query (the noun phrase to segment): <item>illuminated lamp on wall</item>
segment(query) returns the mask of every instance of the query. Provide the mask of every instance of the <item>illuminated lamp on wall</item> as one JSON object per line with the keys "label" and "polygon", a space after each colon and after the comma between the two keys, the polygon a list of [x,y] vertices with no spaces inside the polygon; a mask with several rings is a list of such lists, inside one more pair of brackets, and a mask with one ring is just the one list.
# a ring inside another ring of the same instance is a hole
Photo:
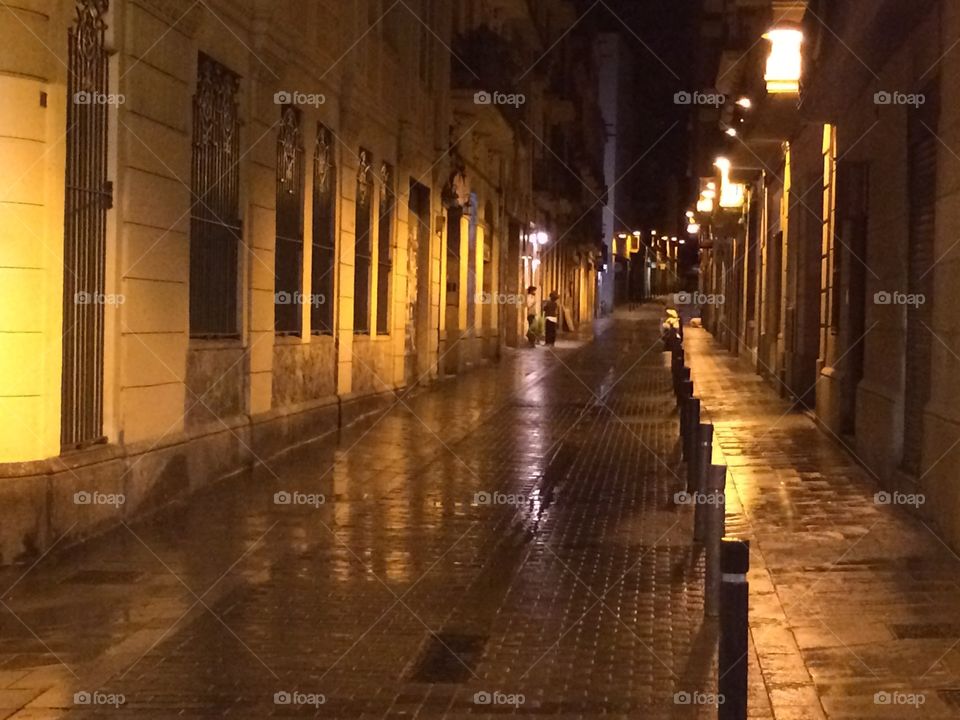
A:
{"label": "illuminated lamp on wall", "polygon": [[721,176],[719,207],[727,209],[743,207],[745,201],[746,189],[744,184],[732,182],[730,180],[731,163],[728,158],[720,157],[714,163],[716,167],[720,170]]}
{"label": "illuminated lamp on wall", "polygon": [[774,27],[762,36],[771,42],[771,49],[766,64],[765,79],[768,93],[777,94],[798,93],[802,69],[802,57],[801,48],[803,40],[803,34],[800,30],[793,27]]}

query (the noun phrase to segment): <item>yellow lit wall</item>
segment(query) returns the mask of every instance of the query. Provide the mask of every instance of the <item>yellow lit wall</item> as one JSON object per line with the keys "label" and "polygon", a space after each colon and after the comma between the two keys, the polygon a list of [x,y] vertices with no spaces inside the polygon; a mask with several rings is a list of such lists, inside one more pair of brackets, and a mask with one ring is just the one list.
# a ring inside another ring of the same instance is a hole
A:
{"label": "yellow lit wall", "polygon": [[[18,75],[0,75],[0,190],[0,462],[31,461],[59,454],[59,409],[60,405],[63,202],[65,91],[55,58],[24,29],[24,22],[40,37],[45,37],[52,22],[49,17],[7,7],[0,22],[0,31],[7,40],[0,49],[0,67],[20,69]],[[46,107],[41,106],[41,93],[46,93]]]}

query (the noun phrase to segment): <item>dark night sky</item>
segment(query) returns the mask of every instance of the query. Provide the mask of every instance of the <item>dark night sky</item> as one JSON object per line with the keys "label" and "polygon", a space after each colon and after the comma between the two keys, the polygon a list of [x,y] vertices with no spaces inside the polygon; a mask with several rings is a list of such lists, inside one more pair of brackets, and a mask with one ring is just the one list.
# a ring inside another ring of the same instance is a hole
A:
{"label": "dark night sky", "polygon": [[[598,32],[619,32],[636,57],[636,87],[631,96],[635,104],[634,110],[642,119],[636,126],[635,152],[638,156],[649,151],[633,173],[623,181],[640,202],[635,220],[640,227],[665,227],[669,185],[677,187],[686,182],[689,108],[674,104],[674,92],[697,89],[694,74],[697,67],[697,21],[701,0],[604,0],[591,10],[588,20]],[[590,7],[593,0],[583,0],[581,12]],[[649,150],[664,133],[668,133],[653,149]],[[681,192],[680,203],[685,200]]]}

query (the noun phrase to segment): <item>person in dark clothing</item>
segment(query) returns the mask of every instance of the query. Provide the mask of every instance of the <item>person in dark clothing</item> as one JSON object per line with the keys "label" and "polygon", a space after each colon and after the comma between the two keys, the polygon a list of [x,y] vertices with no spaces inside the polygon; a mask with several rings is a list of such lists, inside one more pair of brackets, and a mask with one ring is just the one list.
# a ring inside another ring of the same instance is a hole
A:
{"label": "person in dark clothing", "polygon": [[528,286],[525,304],[528,323],[527,339],[530,346],[535,348],[537,336],[535,325],[537,317],[536,310],[536,298],[537,288],[534,286]]}
{"label": "person in dark clothing", "polygon": [[545,319],[545,329],[546,345],[551,346],[555,345],[559,319],[560,306],[558,301],[559,297],[558,292],[554,291],[550,293],[548,301],[544,304],[543,308]]}

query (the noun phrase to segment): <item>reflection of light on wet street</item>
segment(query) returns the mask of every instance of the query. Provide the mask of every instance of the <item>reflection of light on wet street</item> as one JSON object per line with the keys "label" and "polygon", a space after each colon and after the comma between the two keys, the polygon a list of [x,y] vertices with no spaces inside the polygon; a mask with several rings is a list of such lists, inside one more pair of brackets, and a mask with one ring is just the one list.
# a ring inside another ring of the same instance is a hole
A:
{"label": "reflection of light on wet street", "polygon": [[[637,347],[638,326],[608,323],[611,334],[590,345],[519,353],[410,399],[388,413],[280,458],[248,476],[222,483],[153,523],[135,527],[143,543],[122,532],[109,543],[87,547],[69,566],[44,561],[8,601],[83,679],[111,676],[130,702],[110,715],[123,718],[147,710],[160,717],[191,707],[201,718],[232,714],[270,717],[278,678],[328,696],[322,712],[331,717],[385,716],[393,706],[424,707],[435,689],[444,691],[454,717],[467,715],[480,684],[494,688],[548,688],[553,700],[547,714],[598,716],[619,708],[631,716],[655,718],[685,667],[698,632],[696,573],[674,572],[691,561],[688,545],[666,532],[678,514],[662,511],[652,498],[667,497],[671,480],[642,445],[669,456],[675,446],[668,378],[656,354],[640,359],[636,375],[622,376],[639,355],[619,352],[621,342]],[[0,623],[0,680],[15,665],[30,673],[59,663],[8,614]],[[614,397],[653,408],[642,441],[608,413],[596,411],[592,393],[612,386]],[[136,568],[137,580],[114,574],[78,593],[63,580],[78,568],[112,567]],[[278,490],[326,499],[316,505],[275,503]],[[601,605],[588,610],[606,592],[608,604],[628,622],[630,631]],[[37,693],[70,686],[65,680],[43,687],[37,674]],[[196,599],[171,572],[204,599],[188,613]],[[661,535],[672,538],[669,544],[653,545]]]}

